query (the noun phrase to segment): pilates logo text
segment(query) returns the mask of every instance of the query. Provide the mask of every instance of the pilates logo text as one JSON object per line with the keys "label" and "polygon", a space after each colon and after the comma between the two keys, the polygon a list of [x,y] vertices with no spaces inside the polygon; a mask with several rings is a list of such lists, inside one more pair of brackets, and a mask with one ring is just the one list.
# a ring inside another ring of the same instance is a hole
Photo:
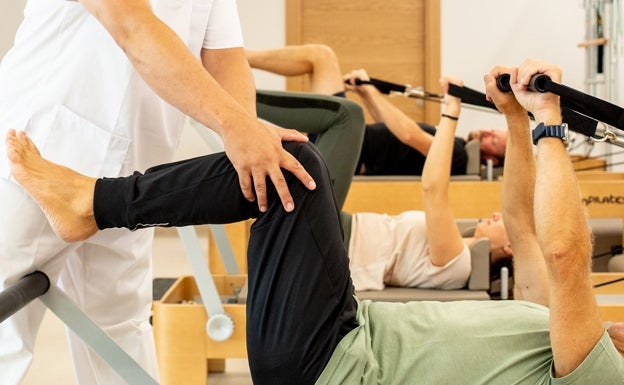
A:
{"label": "pilates logo text", "polygon": [[624,205],[624,196],[618,195],[608,195],[600,196],[591,195],[582,198],[583,203],[587,206],[592,205]]}

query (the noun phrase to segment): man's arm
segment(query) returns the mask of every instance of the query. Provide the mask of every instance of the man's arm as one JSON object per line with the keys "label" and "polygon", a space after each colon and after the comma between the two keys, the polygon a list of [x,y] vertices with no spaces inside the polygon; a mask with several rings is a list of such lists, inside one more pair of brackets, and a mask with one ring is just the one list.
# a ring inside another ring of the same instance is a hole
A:
{"label": "man's arm", "polygon": [[[592,243],[590,231],[586,219],[579,186],[565,144],[558,138],[541,138],[537,144],[535,204],[534,208],[537,236],[545,258],[550,284],[550,333],[556,377],[562,377],[576,369],[594,347],[604,331],[590,280]],[[554,94],[533,92],[526,90],[531,76],[537,73],[544,73],[556,82],[561,82],[561,73],[558,67],[545,63],[529,60],[510,74],[512,90],[523,107],[532,113],[537,121],[548,125],[561,124],[559,98]]]}
{"label": "man's arm", "polygon": [[280,167],[290,171],[309,188],[314,188],[314,181],[298,162],[281,147],[281,139],[294,140],[306,140],[304,136],[291,131],[284,131],[269,127],[261,123],[230,95],[204,68],[172,30],[153,14],[148,0],[80,0],[87,10],[99,20],[126,54],[138,72],[154,91],[165,100],[196,120],[219,133],[224,142],[226,151],[238,173],[242,192],[248,200],[258,199],[260,210],[266,209],[266,177],[270,178],[275,185],[285,207],[289,212],[295,206],[288,189]]}
{"label": "man's arm", "polygon": [[526,300],[548,306],[549,287],[546,265],[536,236],[534,213],[535,163],[529,127],[529,120],[527,112],[517,101],[513,93],[503,93],[496,87],[496,78],[502,74],[511,72],[511,68],[503,67],[495,67],[484,77],[487,98],[495,103],[497,107],[505,116],[508,128],[508,133],[502,187],[502,197],[503,219],[514,257],[514,298]]}
{"label": "man's arm", "polygon": [[388,100],[386,95],[381,94],[373,85],[366,85],[352,86],[354,79],[369,80],[369,77],[365,70],[353,70],[350,74],[345,76],[347,90],[357,92],[364,103],[367,109],[375,121],[384,123],[393,134],[403,143],[413,148],[422,154],[427,156],[433,140],[433,136],[421,129],[420,126]]}
{"label": "man's arm", "polygon": [[256,111],[256,104],[255,85],[252,72],[245,55],[245,50],[241,47],[236,48],[222,49],[202,49],[201,54],[201,60],[203,65],[212,77],[240,104],[253,116],[257,116]]}

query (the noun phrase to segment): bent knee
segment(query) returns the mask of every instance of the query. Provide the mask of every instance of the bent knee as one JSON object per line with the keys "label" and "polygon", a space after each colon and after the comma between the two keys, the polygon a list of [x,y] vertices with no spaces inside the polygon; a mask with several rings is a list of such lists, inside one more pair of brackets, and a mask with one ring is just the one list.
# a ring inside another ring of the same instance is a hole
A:
{"label": "bent knee", "polygon": [[335,53],[331,47],[325,44],[321,44],[315,43],[317,44],[309,44],[305,46],[308,51],[308,57],[310,57],[312,61],[326,62],[330,60],[337,61],[337,57]]}
{"label": "bent knee", "polygon": [[304,143],[300,142],[283,142],[283,148],[296,158],[302,166],[312,177],[317,183],[324,178],[329,178],[328,172],[323,157],[315,146],[309,142]]}
{"label": "bent knee", "polygon": [[365,127],[365,117],[364,112],[361,106],[355,102],[347,99],[340,101],[343,108],[343,118],[348,119],[352,126],[363,132]]}

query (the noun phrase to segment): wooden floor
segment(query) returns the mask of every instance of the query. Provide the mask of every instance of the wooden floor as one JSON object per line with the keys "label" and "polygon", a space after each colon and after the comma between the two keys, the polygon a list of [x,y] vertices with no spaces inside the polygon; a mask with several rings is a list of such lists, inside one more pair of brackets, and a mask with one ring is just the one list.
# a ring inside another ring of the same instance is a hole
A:
{"label": "wooden floor", "polygon": [[[26,377],[21,385],[62,384],[67,385],[76,385],[65,335],[64,325],[51,312],[47,312],[40,330],[35,349],[35,357],[32,365]],[[182,245],[175,232],[167,230],[157,231],[154,246],[154,277],[171,277],[187,275],[191,274],[191,269],[183,253]],[[248,385],[252,384],[246,359],[231,359],[226,361],[226,369],[225,373],[210,374],[206,384],[215,385]]]}

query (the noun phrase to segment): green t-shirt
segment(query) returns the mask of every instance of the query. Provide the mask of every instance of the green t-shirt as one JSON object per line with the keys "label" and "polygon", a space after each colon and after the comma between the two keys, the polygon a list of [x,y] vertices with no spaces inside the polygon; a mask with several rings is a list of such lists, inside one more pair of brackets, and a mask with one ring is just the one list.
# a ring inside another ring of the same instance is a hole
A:
{"label": "green t-shirt", "polygon": [[359,303],[358,315],[359,327],[353,330],[340,342],[316,384],[320,385],[351,384],[424,384],[440,385],[471,384],[505,385],[516,384],[555,384],[559,385],[624,384],[624,360],[615,348],[606,332],[583,363],[572,373],[563,378],[552,378],[553,359],[550,347],[548,309],[537,304],[521,301],[476,301],[388,303],[363,301]]}

